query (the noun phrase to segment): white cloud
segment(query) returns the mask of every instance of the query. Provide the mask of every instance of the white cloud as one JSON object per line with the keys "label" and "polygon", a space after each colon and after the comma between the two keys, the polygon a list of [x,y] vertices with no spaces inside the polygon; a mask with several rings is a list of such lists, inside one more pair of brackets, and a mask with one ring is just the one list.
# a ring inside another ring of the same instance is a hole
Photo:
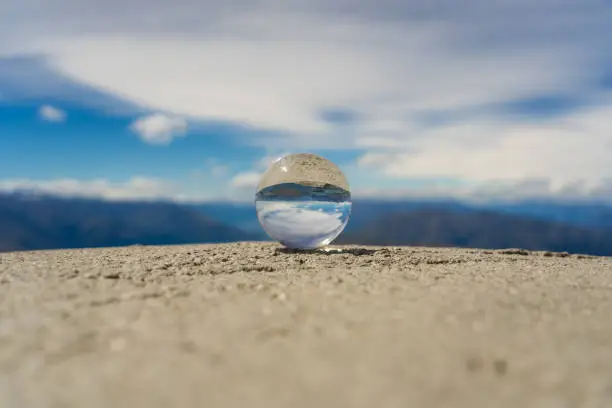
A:
{"label": "white cloud", "polygon": [[[601,0],[488,1],[476,0],[467,5],[448,0],[402,2],[394,0],[360,0],[348,6],[328,1],[238,1],[227,3],[186,0],[173,1],[110,0],[93,8],[94,0],[24,0],[21,6],[0,7],[0,16],[12,16],[0,22],[0,55],[38,53],[48,56],[49,66],[67,78],[153,110],[171,112],[174,116],[158,115],[156,121],[142,119],[131,126],[145,141],[164,145],[185,131],[186,124],[175,117],[236,122],[247,127],[269,131],[242,139],[245,143],[274,146],[276,150],[363,149],[369,151],[359,162],[371,171],[380,170],[388,179],[451,178],[484,188],[492,182],[512,185],[547,180],[550,191],[561,191],[578,184],[602,192],[612,161],[609,133],[612,101],[599,101],[604,107],[564,118],[555,123],[536,124],[521,118],[495,119],[478,108],[536,95],[575,94],[595,99],[588,88],[609,64],[608,40],[612,35],[612,9]],[[417,120],[423,112],[481,112],[449,125],[424,126]],[[324,121],[323,110],[346,107],[355,113],[356,121],[341,129]],[[264,165],[258,164],[253,172],[236,175],[231,186],[253,188]]]}
{"label": "white cloud", "polygon": [[38,193],[67,197],[101,198],[111,200],[155,199],[172,197],[176,192],[172,184],[161,180],[143,177],[134,177],[124,182],[112,182],[106,179],[83,180],[73,179],[37,180],[26,179],[0,180],[0,192],[17,192],[30,191]]}
{"label": "white cloud", "polygon": [[376,137],[371,136],[365,137],[357,138],[355,143],[357,147],[368,148],[393,149],[398,147],[402,144],[395,138],[382,136],[383,137]]}
{"label": "white cloud", "polygon": [[[446,45],[435,32],[420,33],[420,29],[409,26],[387,30],[382,41],[390,45],[378,47],[380,27],[345,28],[349,34],[333,33],[319,39],[292,39],[291,33],[272,32],[264,41],[244,38],[219,39],[158,37],[91,37],[60,39],[43,47],[54,50],[54,66],[61,72],[85,83],[123,95],[131,100],[142,101],[147,107],[202,119],[238,122],[252,127],[309,136],[302,141],[312,145],[333,143],[339,136],[329,137],[336,129],[321,118],[319,112],[329,106],[351,106],[369,122],[400,121],[414,111],[425,109],[450,109],[523,97],[535,92],[552,92],[571,88],[585,76],[581,62],[589,60],[576,50],[534,48],[518,51],[475,51],[471,54],[453,54],[450,39]],[[342,24],[334,21],[317,21],[312,29],[326,31],[320,25]],[[287,35],[286,41],[276,40]],[[407,39],[398,43],[395,38]]]}
{"label": "white cloud", "polygon": [[184,136],[188,127],[187,122],[184,118],[158,113],[141,117],[137,119],[130,125],[130,129],[138,135],[140,139],[149,144],[164,145],[168,144],[175,138]]}
{"label": "white cloud", "polygon": [[46,121],[53,122],[62,122],[66,120],[67,114],[62,110],[56,107],[49,105],[44,105],[39,108],[38,114],[41,118]]}
{"label": "white cloud", "polygon": [[[387,142],[360,157],[358,162],[360,166],[380,171],[387,177],[403,179],[420,179],[424,178],[460,180],[469,186],[467,191],[473,193],[493,192],[493,185],[520,195],[517,186],[522,190],[528,185],[533,191],[534,181],[541,193],[548,195],[572,195],[584,197],[603,194],[612,178],[612,133],[608,132],[612,124],[612,104],[603,108],[599,107],[583,111],[554,121],[525,124],[519,124],[500,121],[484,121],[467,124],[452,124],[416,133],[405,139],[396,139],[398,146],[393,151],[385,150]],[[457,194],[463,195],[466,191],[463,185]]]}
{"label": "white cloud", "polygon": [[271,154],[264,156],[255,162],[252,170],[247,171],[236,174],[230,181],[230,186],[235,190],[240,190],[244,193],[253,193],[262,176],[275,161],[291,153],[284,152],[277,154]]}
{"label": "white cloud", "polygon": [[[384,126],[390,122],[399,124],[399,131],[405,131],[407,117],[415,111],[426,109],[448,109],[503,101],[528,95],[572,89],[591,77],[600,65],[603,55],[596,47],[606,45],[598,28],[607,24],[607,8],[594,6],[588,12],[576,13],[570,0],[536,5],[521,0],[514,4],[477,2],[461,9],[449,1],[403,4],[390,0],[379,2],[361,0],[352,10],[322,2],[259,2],[246,4],[240,1],[222,8],[213,3],[181,0],[171,6],[158,3],[142,17],[139,0],[108,4],[99,15],[85,13],[87,1],[82,4],[67,0],[52,0],[52,4],[63,4],[68,11],[63,18],[80,23],[68,32],[47,21],[45,36],[30,32],[29,48],[49,54],[54,68],[71,78],[140,103],[145,107],[197,118],[231,121],[254,127],[302,135],[300,139],[282,137],[279,142],[310,145],[335,144],[341,137],[333,133],[337,129],[323,121],[319,111],[335,106],[352,108],[366,121]],[[575,27],[574,35],[568,34],[567,26]]]}
{"label": "white cloud", "polygon": [[253,171],[245,172],[236,174],[232,179],[230,183],[233,188],[240,189],[252,189],[254,193],[254,191],[262,175],[263,174]]}
{"label": "white cloud", "polygon": [[334,204],[324,203],[325,212],[321,206],[319,210],[308,208],[318,203],[312,202],[306,205],[299,203],[292,204],[275,202],[258,202],[257,207],[257,215],[264,228],[271,238],[282,242],[286,245],[297,248],[314,248],[328,244],[340,234],[348,221],[348,217],[350,213],[350,208],[347,204],[341,203]]}
{"label": "white cloud", "polygon": [[196,170],[196,173],[200,176],[205,177],[209,177],[211,175],[217,178],[222,178],[225,176],[227,176],[230,171],[230,165],[216,158],[207,158],[204,162],[204,171]]}
{"label": "white cloud", "polygon": [[562,186],[556,186],[546,179],[526,179],[514,181],[506,180],[459,184],[430,182],[416,187],[393,189],[367,188],[359,188],[354,191],[354,197],[362,198],[387,199],[452,199],[464,202],[479,203],[498,202],[520,202],[526,200],[551,200],[558,202],[576,203],[581,202],[594,202],[612,204],[612,179],[603,180],[598,184],[583,183],[579,182]]}
{"label": "white cloud", "polygon": [[225,175],[229,172],[229,167],[225,165],[215,165],[210,168],[210,171],[212,175],[216,177],[220,177]]}

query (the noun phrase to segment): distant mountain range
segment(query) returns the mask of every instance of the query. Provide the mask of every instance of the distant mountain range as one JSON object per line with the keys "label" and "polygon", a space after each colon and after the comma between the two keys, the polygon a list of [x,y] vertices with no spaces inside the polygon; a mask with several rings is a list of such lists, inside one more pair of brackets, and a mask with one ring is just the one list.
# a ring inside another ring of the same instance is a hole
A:
{"label": "distant mountain range", "polygon": [[[353,205],[353,212],[348,227],[335,243],[383,245],[415,245],[490,248],[519,248],[603,255],[612,255],[612,206],[589,204],[562,204],[551,202],[492,203],[480,205],[470,205],[456,201],[384,200],[358,200]],[[253,203],[210,202],[191,205],[162,202],[112,202],[90,199],[72,199],[26,194],[0,194],[0,251],[41,249],[167,244],[223,242],[269,239],[259,225]]]}
{"label": "distant mountain range", "polygon": [[256,239],[256,236],[208,217],[194,208],[171,203],[141,202],[128,202],[122,203],[85,199],[66,199],[43,196],[15,194],[13,195],[0,195],[0,251],[69,248],[120,246],[138,244],[148,245],[238,241]]}
{"label": "distant mountain range", "polygon": [[599,255],[612,255],[612,229],[584,227],[529,217],[481,210],[462,212],[455,212],[439,209],[419,209],[408,212],[384,215],[346,231],[336,242],[337,244],[393,245],[444,246],[482,248],[516,248]]}
{"label": "distant mountain range", "polygon": [[[569,204],[550,201],[524,201],[513,203],[466,204],[458,201],[444,200],[376,200],[364,199],[353,202],[353,211],[348,228],[353,228],[388,214],[410,212],[419,210],[430,209],[455,213],[465,213],[477,211],[490,211],[504,214],[529,217],[542,220],[553,221],[576,226],[600,228],[612,228],[612,205],[583,203]],[[208,202],[195,205],[198,210],[218,220],[252,232],[261,232],[255,212],[253,203]]]}

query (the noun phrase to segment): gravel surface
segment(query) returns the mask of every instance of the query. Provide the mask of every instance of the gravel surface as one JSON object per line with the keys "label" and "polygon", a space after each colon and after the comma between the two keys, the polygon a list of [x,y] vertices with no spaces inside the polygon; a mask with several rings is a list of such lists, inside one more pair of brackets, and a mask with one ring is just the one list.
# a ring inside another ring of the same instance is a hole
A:
{"label": "gravel surface", "polygon": [[0,406],[13,408],[78,407],[309,407],[369,407],[563,408],[612,406],[612,258],[605,258],[515,250],[495,251],[425,248],[333,247],[344,251],[299,253],[268,243],[241,243],[237,244],[158,247],[135,246],[123,248],[0,253]]}

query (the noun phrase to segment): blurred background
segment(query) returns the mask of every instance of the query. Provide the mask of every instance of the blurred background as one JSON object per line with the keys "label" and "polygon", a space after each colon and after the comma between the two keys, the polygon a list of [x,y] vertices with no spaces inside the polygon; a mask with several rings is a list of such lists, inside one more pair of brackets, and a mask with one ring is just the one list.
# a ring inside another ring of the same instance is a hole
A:
{"label": "blurred background", "polygon": [[257,221],[253,204],[254,186],[271,161],[286,153],[313,152],[334,161],[350,180],[354,203],[352,220],[337,243],[521,248],[612,255],[612,4],[606,0],[474,0],[463,2],[447,0],[357,0],[352,2],[256,0],[211,1],[207,0],[11,0],[0,3],[0,251],[140,244],[168,244],[266,239]]}

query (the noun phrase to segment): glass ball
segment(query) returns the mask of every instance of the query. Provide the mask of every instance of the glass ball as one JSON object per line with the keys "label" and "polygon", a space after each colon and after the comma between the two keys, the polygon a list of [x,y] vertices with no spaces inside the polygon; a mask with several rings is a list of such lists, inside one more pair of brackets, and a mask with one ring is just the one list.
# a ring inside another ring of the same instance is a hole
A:
{"label": "glass ball", "polygon": [[258,220],[269,237],[287,247],[295,249],[316,249],[329,244],[340,235],[348,223],[352,205],[348,182],[341,170],[332,162],[320,156],[307,153],[286,155],[275,161],[263,175],[256,189],[255,201]]}

